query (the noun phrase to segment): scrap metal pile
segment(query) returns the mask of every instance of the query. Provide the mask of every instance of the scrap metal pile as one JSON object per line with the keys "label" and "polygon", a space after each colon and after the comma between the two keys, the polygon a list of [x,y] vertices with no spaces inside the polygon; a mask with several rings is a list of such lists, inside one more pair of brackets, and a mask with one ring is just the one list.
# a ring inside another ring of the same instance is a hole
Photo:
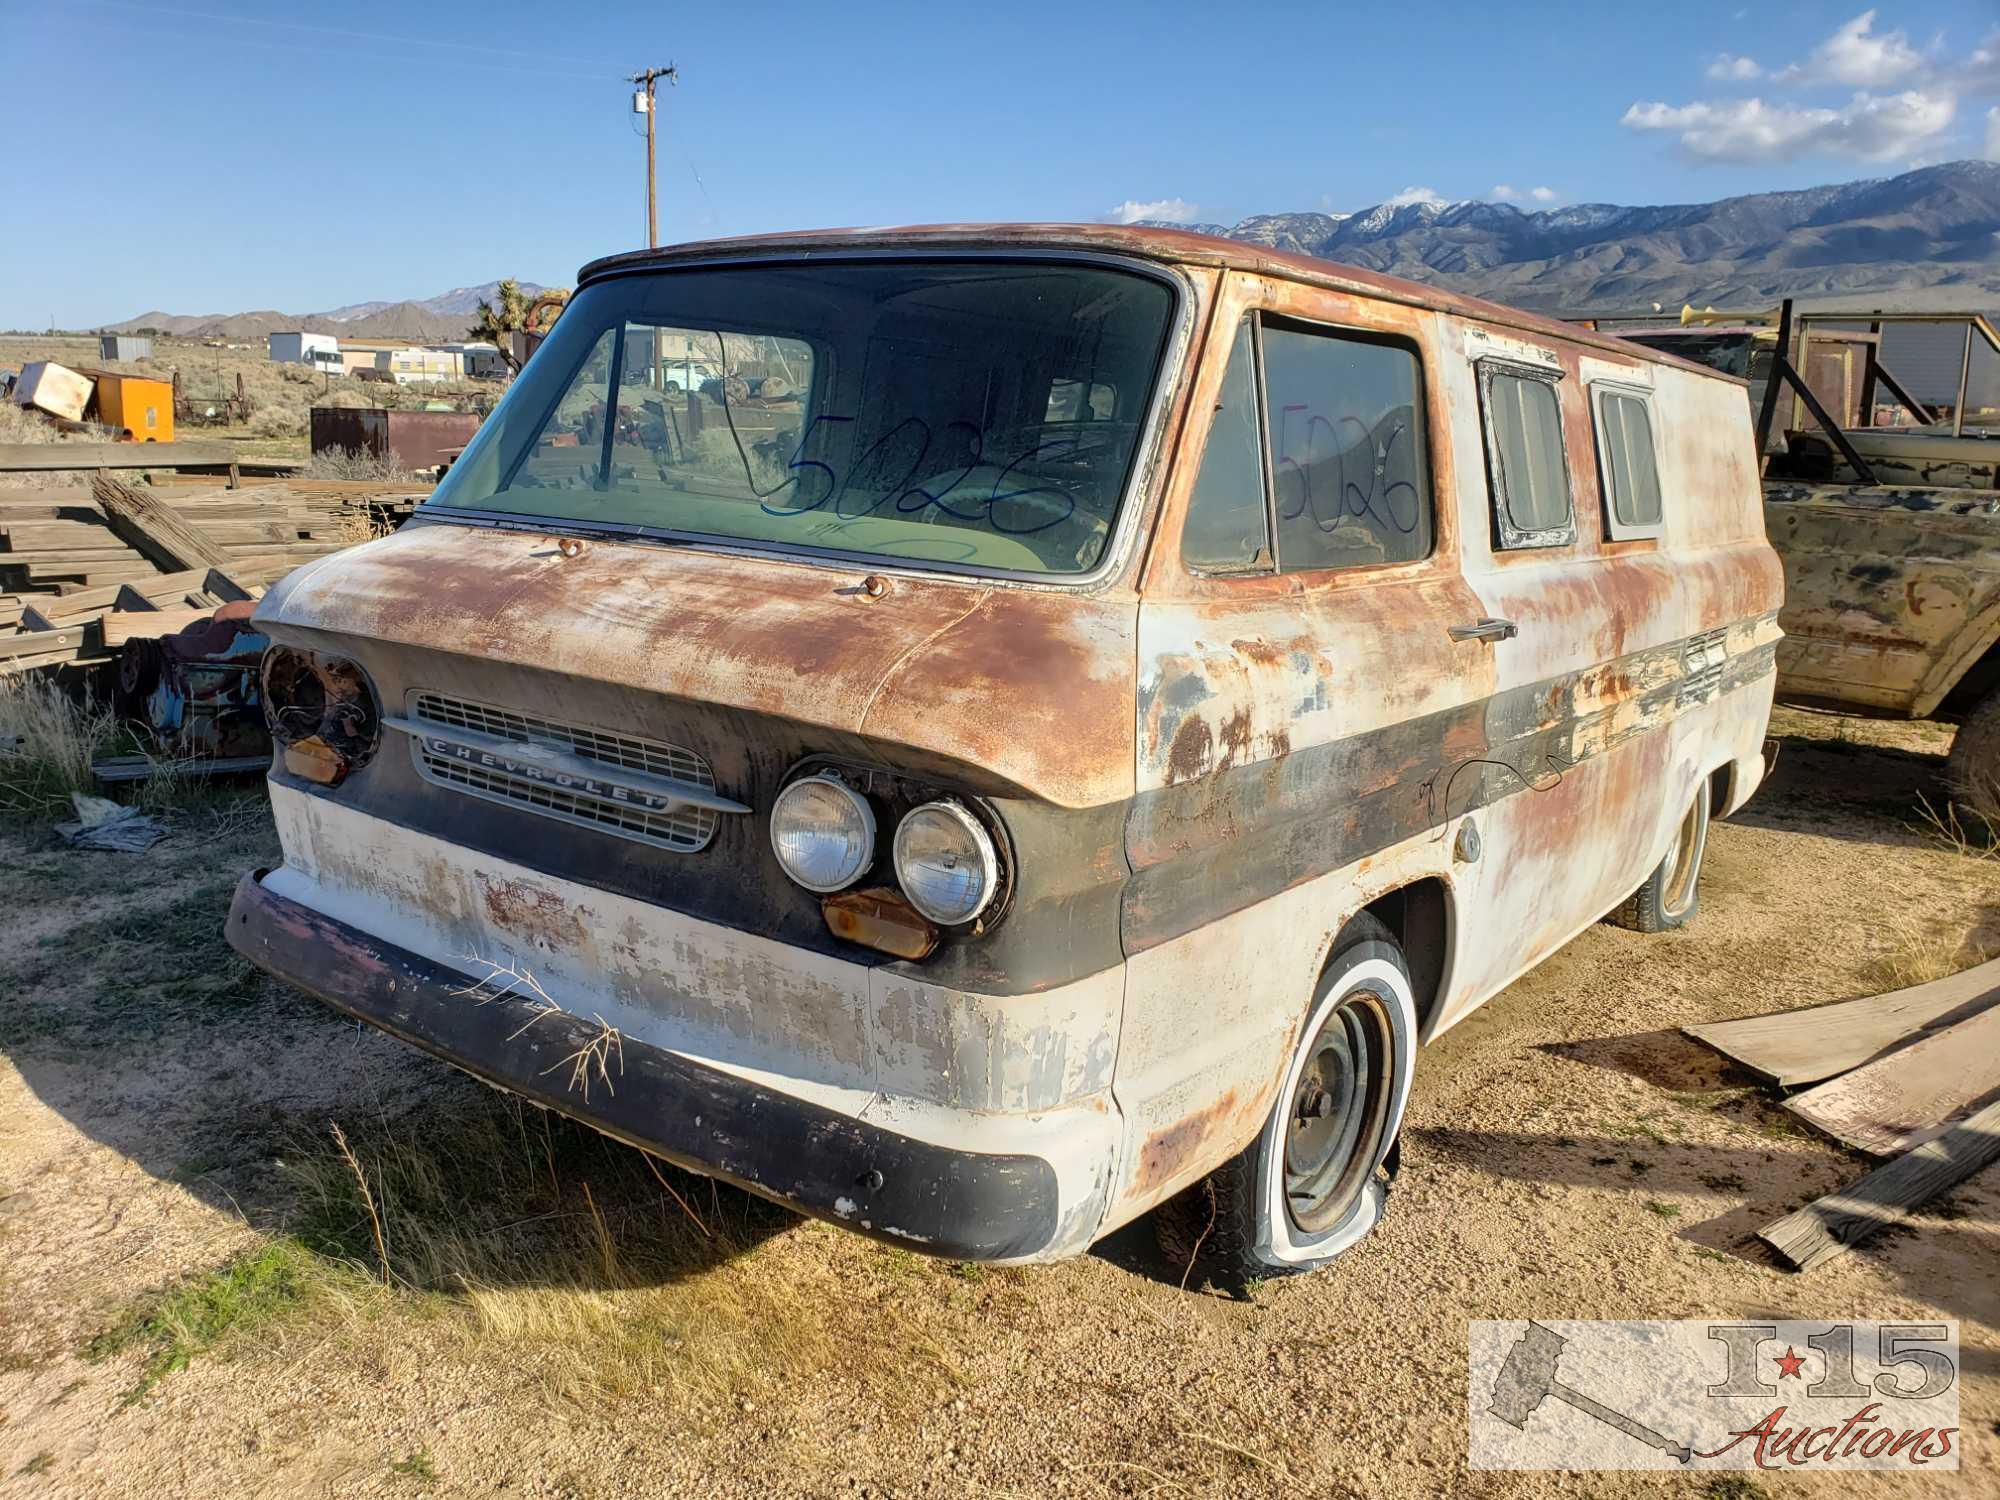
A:
{"label": "scrap metal pile", "polygon": [[[98,467],[90,488],[0,489],[0,675],[43,669],[96,669],[95,691],[161,755],[216,771],[266,763],[270,752],[259,700],[258,666],[266,641],[249,619],[266,585],[306,562],[393,529],[422,501],[428,487],[353,481],[292,480],[229,488],[129,484]],[[0,450],[0,470],[129,462],[135,454],[164,469],[213,457],[179,451],[192,445],[63,444]],[[152,774],[153,757],[139,754],[97,766],[104,781]]]}

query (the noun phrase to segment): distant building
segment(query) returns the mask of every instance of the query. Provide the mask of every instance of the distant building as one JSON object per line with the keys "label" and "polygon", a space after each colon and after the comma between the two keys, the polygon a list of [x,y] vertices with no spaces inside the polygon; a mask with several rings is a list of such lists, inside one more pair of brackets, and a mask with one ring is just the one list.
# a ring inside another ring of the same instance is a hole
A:
{"label": "distant building", "polygon": [[441,351],[459,356],[464,377],[476,379],[497,378],[505,379],[509,372],[509,367],[496,346],[486,342],[456,342],[436,346]]}
{"label": "distant building", "polygon": [[336,374],[344,373],[339,342],[335,336],[296,331],[271,333],[268,338],[269,358],[275,362],[307,364],[317,371]]}
{"label": "distant building", "polygon": [[398,384],[443,383],[463,379],[465,374],[464,361],[460,353],[453,350],[434,348],[407,348],[384,351],[377,356],[376,369],[389,373]]}
{"label": "distant building", "polygon": [[101,359],[118,361],[138,361],[152,358],[154,351],[153,341],[150,337],[126,334],[100,336]]}

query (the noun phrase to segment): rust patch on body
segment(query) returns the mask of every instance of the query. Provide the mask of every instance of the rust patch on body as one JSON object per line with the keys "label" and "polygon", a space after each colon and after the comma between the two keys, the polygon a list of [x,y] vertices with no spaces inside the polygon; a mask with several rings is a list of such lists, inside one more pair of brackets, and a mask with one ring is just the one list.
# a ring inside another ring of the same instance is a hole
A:
{"label": "rust patch on body", "polygon": [[583,943],[586,935],[579,913],[557,894],[522,881],[512,880],[485,886],[484,903],[488,917],[496,926],[521,935],[540,948],[574,947]]}
{"label": "rust patch on body", "polygon": [[1236,1092],[1233,1088],[1202,1109],[1150,1135],[1141,1147],[1137,1173],[1130,1194],[1140,1198],[1151,1197],[1175,1180],[1191,1162],[1196,1161],[1218,1128],[1236,1117],[1238,1101]]}
{"label": "rust patch on body", "polygon": [[1248,707],[1238,707],[1222,725],[1219,736],[1222,753],[1217,768],[1221,770],[1230,769],[1241,761],[1247,761],[1252,739],[1251,716]]}
{"label": "rust patch on body", "polygon": [[1284,652],[1262,640],[1234,639],[1231,644],[1236,651],[1258,665],[1268,667],[1278,667],[1284,660]]}
{"label": "rust patch on body", "polygon": [[1191,717],[1183,721],[1171,744],[1166,769],[1166,783],[1170,786],[1202,776],[1208,769],[1213,753],[1213,735],[1204,719]]}

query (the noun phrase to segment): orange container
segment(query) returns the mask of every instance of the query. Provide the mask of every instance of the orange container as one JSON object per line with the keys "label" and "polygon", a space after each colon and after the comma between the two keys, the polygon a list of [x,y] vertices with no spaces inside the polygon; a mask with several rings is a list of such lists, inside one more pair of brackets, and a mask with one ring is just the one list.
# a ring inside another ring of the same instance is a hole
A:
{"label": "orange container", "polygon": [[174,411],[172,385],[167,381],[105,372],[95,372],[98,420],[105,424],[126,429],[135,442],[171,442],[174,438]]}

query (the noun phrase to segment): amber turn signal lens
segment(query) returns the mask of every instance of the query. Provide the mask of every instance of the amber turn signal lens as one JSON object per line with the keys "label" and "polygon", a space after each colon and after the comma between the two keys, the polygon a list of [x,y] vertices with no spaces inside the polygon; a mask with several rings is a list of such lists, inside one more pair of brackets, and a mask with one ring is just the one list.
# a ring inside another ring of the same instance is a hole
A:
{"label": "amber turn signal lens", "polygon": [[822,900],[823,915],[830,931],[839,938],[907,959],[918,960],[929,956],[938,942],[938,928],[913,908],[900,893],[889,887],[873,887],[829,895]]}
{"label": "amber turn signal lens", "polygon": [[336,786],[344,779],[349,767],[348,759],[316,735],[286,746],[284,752],[284,766],[287,771],[304,779],[321,785]]}

